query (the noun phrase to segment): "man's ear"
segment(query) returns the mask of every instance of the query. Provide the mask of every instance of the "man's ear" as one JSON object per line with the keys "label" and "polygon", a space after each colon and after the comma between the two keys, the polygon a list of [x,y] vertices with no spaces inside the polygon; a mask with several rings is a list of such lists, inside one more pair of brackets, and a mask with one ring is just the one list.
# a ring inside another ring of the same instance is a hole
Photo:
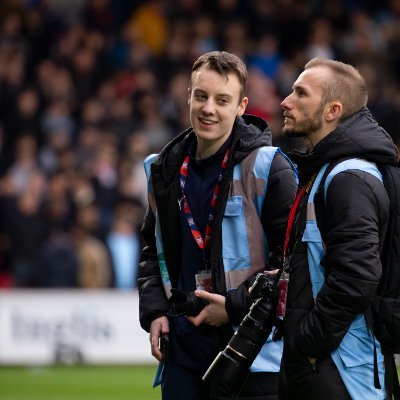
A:
{"label": "man's ear", "polygon": [[248,98],[246,97],[244,97],[238,107],[236,116],[242,116],[244,113],[246,109],[248,102]]}
{"label": "man's ear", "polygon": [[326,121],[330,123],[336,120],[339,120],[343,112],[343,105],[339,102],[335,101],[337,102],[332,102],[327,105],[328,109],[326,115]]}

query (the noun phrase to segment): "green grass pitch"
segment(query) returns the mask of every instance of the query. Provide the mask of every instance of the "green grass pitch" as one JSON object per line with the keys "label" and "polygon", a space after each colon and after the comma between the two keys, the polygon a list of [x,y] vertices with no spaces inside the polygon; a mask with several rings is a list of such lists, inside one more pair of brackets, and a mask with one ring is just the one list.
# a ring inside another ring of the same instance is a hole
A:
{"label": "green grass pitch", "polygon": [[160,387],[152,389],[152,382],[156,367],[153,365],[148,366],[65,366],[43,367],[0,367],[0,400],[155,400],[161,400]]}
{"label": "green grass pitch", "polygon": [[152,389],[152,382],[156,367],[153,365],[148,366],[60,366],[27,368],[29,367],[0,367],[0,400],[6,400],[161,400],[160,387]]}

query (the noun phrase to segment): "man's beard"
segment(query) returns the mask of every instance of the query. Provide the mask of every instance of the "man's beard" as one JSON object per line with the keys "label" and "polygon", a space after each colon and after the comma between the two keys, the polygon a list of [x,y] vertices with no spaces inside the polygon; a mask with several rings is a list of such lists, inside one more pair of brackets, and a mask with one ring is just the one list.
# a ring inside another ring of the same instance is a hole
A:
{"label": "man's beard", "polygon": [[312,117],[307,117],[300,121],[295,123],[293,127],[289,128],[283,128],[283,135],[287,137],[293,137],[291,138],[300,137],[305,137],[316,132],[321,129],[322,125],[322,119],[321,117],[323,109],[323,105],[321,104]]}

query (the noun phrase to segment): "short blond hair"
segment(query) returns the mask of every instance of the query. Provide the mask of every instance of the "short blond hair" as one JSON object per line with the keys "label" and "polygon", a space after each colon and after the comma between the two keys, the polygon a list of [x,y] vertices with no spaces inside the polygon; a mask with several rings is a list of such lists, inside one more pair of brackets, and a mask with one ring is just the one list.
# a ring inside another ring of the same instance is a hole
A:
{"label": "short blond hair", "polygon": [[322,101],[323,105],[331,101],[339,101],[343,107],[342,120],[350,116],[361,109],[363,107],[367,105],[368,99],[368,90],[364,79],[356,68],[351,65],[335,60],[320,58],[313,58],[305,65],[304,70],[306,70],[317,67],[327,67],[332,73],[332,77],[323,83],[323,87],[324,93]]}

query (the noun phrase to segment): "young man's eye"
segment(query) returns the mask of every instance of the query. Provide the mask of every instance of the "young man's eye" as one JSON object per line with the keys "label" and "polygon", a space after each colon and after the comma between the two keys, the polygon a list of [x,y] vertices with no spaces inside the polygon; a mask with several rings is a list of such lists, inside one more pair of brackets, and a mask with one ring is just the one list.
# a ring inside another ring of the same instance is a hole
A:
{"label": "young man's eye", "polygon": [[205,100],[207,99],[206,95],[202,94],[196,94],[195,97],[197,100]]}
{"label": "young man's eye", "polygon": [[228,103],[230,101],[226,98],[220,98],[219,100],[218,98],[218,103],[224,105]]}

